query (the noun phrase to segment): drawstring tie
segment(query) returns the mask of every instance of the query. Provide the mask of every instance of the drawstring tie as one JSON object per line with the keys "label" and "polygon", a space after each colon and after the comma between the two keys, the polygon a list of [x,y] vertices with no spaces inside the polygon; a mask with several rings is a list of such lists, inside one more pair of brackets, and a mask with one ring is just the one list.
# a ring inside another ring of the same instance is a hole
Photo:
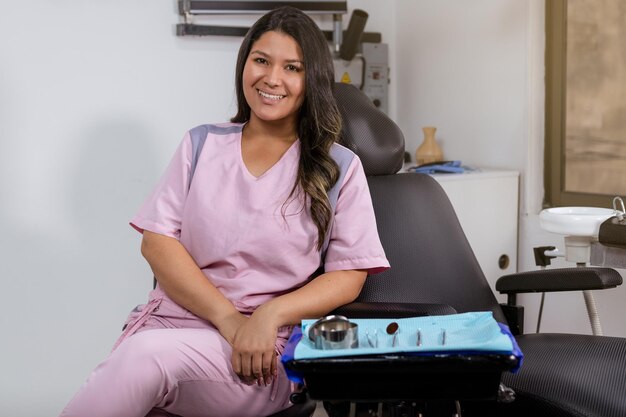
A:
{"label": "drawstring tie", "polygon": [[113,351],[127,338],[134,334],[137,330],[143,326],[153,312],[157,312],[162,301],[162,298],[155,298],[157,299],[152,299],[145,305],[141,311],[140,315],[136,318],[128,323],[124,330],[113,346],[112,351]]}

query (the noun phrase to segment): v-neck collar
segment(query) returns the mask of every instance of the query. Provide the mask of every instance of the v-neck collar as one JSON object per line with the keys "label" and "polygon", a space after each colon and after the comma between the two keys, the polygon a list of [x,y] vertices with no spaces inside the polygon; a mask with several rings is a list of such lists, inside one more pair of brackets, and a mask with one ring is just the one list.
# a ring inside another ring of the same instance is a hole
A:
{"label": "v-neck collar", "polygon": [[296,139],[286,150],[277,161],[260,175],[256,176],[251,173],[244,161],[243,156],[242,148],[243,134],[243,128],[238,141],[236,141],[238,158],[241,168],[243,171],[245,176],[249,178],[254,181],[260,180],[267,176],[277,168],[275,167],[282,165],[283,161],[293,152],[299,147],[299,139]]}

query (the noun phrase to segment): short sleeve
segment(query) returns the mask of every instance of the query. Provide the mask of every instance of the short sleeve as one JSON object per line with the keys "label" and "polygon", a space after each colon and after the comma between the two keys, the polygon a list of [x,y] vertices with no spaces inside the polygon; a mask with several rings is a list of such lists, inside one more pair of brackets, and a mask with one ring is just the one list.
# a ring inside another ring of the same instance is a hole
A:
{"label": "short sleeve", "polygon": [[180,234],[183,211],[187,196],[191,162],[191,140],[188,132],[178,147],[161,179],[151,194],[145,201],[136,215],[130,222],[131,226],[140,232],[145,230],[175,238],[180,240]]}
{"label": "short sleeve", "polygon": [[379,238],[371,197],[365,175],[360,159],[356,155],[349,166],[340,190],[335,211],[329,244],[325,260],[325,271],[362,269],[367,270],[369,274],[375,274],[390,267]]}

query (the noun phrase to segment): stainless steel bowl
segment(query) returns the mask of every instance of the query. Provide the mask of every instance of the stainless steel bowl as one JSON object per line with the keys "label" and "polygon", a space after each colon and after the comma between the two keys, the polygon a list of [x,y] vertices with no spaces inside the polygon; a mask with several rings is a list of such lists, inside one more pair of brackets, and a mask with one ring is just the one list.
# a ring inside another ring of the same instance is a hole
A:
{"label": "stainless steel bowl", "polygon": [[314,344],[315,348],[325,350],[354,348],[358,347],[358,328],[357,324],[349,321],[346,317],[338,315],[331,315],[322,318],[313,323],[308,332],[309,338]]}

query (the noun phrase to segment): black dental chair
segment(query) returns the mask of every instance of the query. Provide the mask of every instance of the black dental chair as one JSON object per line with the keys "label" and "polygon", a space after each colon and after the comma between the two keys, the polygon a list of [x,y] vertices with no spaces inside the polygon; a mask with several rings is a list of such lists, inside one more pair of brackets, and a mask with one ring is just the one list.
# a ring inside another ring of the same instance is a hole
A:
{"label": "black dental chair", "polygon": [[[359,155],[365,168],[376,215],[379,234],[392,268],[368,279],[357,302],[337,311],[351,317],[386,317],[410,315],[459,313],[473,311],[491,311],[498,322],[506,323],[509,318],[513,334],[523,332],[523,308],[515,305],[515,294],[522,292],[613,288],[621,283],[623,278],[615,271],[607,268],[565,269],[554,269],[505,277],[498,284],[497,289],[509,295],[510,305],[498,304],[483,274],[445,193],[434,179],[424,174],[395,174],[403,164],[404,140],[397,126],[374,107],[366,96],[354,87],[342,84],[336,86],[336,96],[344,118],[344,143]],[[471,396],[461,399],[459,406],[463,416],[497,416],[626,417],[626,338],[563,334],[529,334],[516,337],[525,357],[519,374],[502,373],[502,383],[515,392],[515,401],[498,403],[498,390],[494,389],[490,400],[472,401]],[[311,416],[313,404],[308,400],[280,413],[274,417]],[[419,391],[413,396],[402,400],[429,401]],[[399,401],[382,395],[371,402]],[[447,398],[445,392],[433,397]],[[328,400],[318,396],[314,400]],[[346,396],[345,401],[354,401]]]}

